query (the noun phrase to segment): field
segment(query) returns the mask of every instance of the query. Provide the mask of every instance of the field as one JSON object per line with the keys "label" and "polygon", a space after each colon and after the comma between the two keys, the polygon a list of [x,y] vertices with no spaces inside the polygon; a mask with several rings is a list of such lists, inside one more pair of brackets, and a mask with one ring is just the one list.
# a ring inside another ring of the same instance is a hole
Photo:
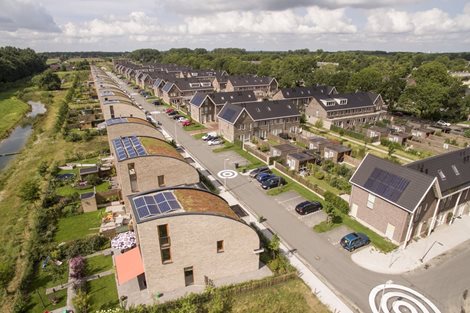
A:
{"label": "field", "polygon": [[8,90],[10,91],[0,92],[0,139],[6,137],[9,132],[23,117],[29,110],[30,108],[28,104],[18,99],[14,96],[15,90]]}

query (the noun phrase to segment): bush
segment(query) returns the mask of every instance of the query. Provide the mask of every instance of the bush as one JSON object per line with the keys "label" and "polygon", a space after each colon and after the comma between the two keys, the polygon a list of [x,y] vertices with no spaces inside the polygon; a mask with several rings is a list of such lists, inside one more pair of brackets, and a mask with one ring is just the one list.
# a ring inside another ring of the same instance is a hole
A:
{"label": "bush", "polygon": [[80,290],[79,289],[76,295],[73,299],[72,301],[74,306],[77,313],[88,313],[90,309],[90,296],[88,295],[84,292]]}
{"label": "bush", "polygon": [[85,259],[81,256],[77,256],[69,260],[70,270],[70,277],[74,278],[75,279],[81,279],[83,276],[84,278],[86,263]]}
{"label": "bush", "polygon": [[64,245],[60,246],[60,253],[63,258],[71,258],[80,255],[87,255],[103,249],[110,243],[107,238],[103,236],[99,235],[95,235],[89,237],[68,242]]}
{"label": "bush", "polygon": [[333,206],[335,209],[344,214],[348,214],[349,212],[349,205],[346,201],[332,193],[332,192],[327,191],[324,195],[325,201]]}
{"label": "bush", "polygon": [[40,192],[39,183],[35,180],[30,180],[26,182],[20,187],[19,194],[20,198],[25,201],[29,201],[32,202],[38,199],[39,199],[39,190]]}
{"label": "bush", "polygon": [[318,171],[314,173],[315,177],[316,178],[320,180],[323,180],[325,178],[325,174],[321,171]]}

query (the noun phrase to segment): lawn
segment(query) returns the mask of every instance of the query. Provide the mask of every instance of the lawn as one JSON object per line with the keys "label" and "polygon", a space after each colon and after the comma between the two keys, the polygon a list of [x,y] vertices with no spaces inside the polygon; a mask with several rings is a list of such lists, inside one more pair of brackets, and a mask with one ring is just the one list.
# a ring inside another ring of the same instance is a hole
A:
{"label": "lawn", "polygon": [[29,110],[30,108],[28,104],[18,99],[13,95],[15,90],[9,90],[11,91],[1,92],[0,95],[0,138],[6,137],[11,128],[13,128],[23,117]]}
{"label": "lawn", "polygon": [[236,313],[255,312],[253,313],[270,312],[301,313],[325,313],[330,312],[327,307],[318,300],[307,286],[299,279],[294,279],[271,287],[259,289],[235,296],[232,309],[232,312]]}
{"label": "lawn", "polygon": [[100,273],[112,269],[113,267],[112,257],[110,256],[109,256],[100,255],[89,258],[86,259],[86,276],[90,276],[91,275]]}
{"label": "lawn", "polygon": [[199,133],[201,134],[197,134],[193,135],[193,138],[198,139],[202,139],[203,136],[207,134],[208,133]]}
{"label": "lawn", "polygon": [[[92,192],[95,188],[91,187],[84,189],[78,189],[73,187],[72,184],[67,184],[65,185],[57,188],[56,191],[58,195],[63,196],[71,196],[76,193],[83,194],[83,193]],[[111,184],[107,181],[105,181],[100,184],[96,186],[96,192],[103,192],[109,190]]]}
{"label": "lawn", "polygon": [[238,169],[239,171],[248,170],[265,165],[267,165],[266,164],[248,152],[242,149],[242,148],[235,144],[227,142],[225,142],[224,146],[216,149],[212,150],[214,153],[218,153],[224,151],[233,151],[237,153],[248,161],[250,162],[250,164],[246,166],[240,167]]}
{"label": "lawn", "polygon": [[57,232],[55,236],[55,241],[58,243],[76,239],[83,238],[89,235],[93,234],[98,233],[99,227],[101,223],[101,217],[103,213],[103,209],[93,212],[83,213],[76,215],[59,219]]}
{"label": "lawn", "polygon": [[281,187],[275,188],[272,189],[268,191],[268,195],[273,195],[273,196],[286,191],[291,190],[295,191],[300,195],[308,200],[313,200],[318,201],[324,204],[324,200],[314,193],[299,184],[289,177],[283,174],[277,170],[276,169],[272,169],[273,173],[278,176],[282,176],[286,180],[287,184]]}
{"label": "lawn", "polygon": [[183,128],[185,131],[189,131],[200,130],[207,128],[202,125],[198,123],[195,123],[194,121],[190,124],[192,125],[187,126],[183,126]]}
{"label": "lawn", "polygon": [[90,296],[90,301],[91,305],[90,312],[94,312],[101,309],[113,308],[119,305],[119,302],[116,284],[115,277],[114,275],[110,275],[94,280],[88,282],[88,293]]}
{"label": "lawn", "polygon": [[372,245],[383,252],[387,253],[392,251],[398,247],[388,240],[361,224],[357,221],[352,218],[348,215],[341,215],[342,221],[343,219],[343,224],[356,232],[360,232],[367,235],[371,241]]}
{"label": "lawn", "polygon": [[315,184],[319,187],[326,191],[329,191],[337,195],[338,195],[342,192],[341,191],[334,187],[333,187],[330,185],[324,180],[317,179],[314,175],[310,175],[304,178],[310,182],[310,183]]}
{"label": "lawn", "polygon": [[343,224],[341,223],[331,223],[327,221],[323,221],[313,227],[313,230],[318,233],[328,232],[329,231]]}
{"label": "lawn", "polygon": [[31,294],[30,302],[28,303],[27,310],[29,312],[34,312],[41,313],[47,310],[51,310],[65,306],[66,302],[66,296],[67,292],[66,289],[57,291],[54,295],[59,302],[54,305],[51,300],[52,296],[50,295],[46,295],[46,288],[50,288],[67,282],[68,276],[67,263],[63,263],[62,265],[64,272],[60,277],[55,278],[47,271],[53,264],[49,263],[45,269],[43,269],[39,266],[37,266],[35,275],[31,284],[31,290],[35,290]]}

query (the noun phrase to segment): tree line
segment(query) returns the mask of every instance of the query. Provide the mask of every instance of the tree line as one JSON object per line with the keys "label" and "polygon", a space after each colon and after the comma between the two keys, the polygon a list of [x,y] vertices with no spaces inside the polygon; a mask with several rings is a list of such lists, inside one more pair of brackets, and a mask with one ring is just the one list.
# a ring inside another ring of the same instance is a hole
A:
{"label": "tree line", "polygon": [[31,49],[22,49],[9,46],[4,47],[0,47],[0,83],[13,82],[20,79],[33,75],[42,71],[46,68],[46,57],[41,56]]}
{"label": "tree line", "polygon": [[[427,119],[436,119],[445,118],[453,121],[465,119],[470,113],[470,97],[466,95],[460,80],[451,76],[449,72],[456,71],[469,71],[470,53],[425,53],[369,51],[326,52],[322,50],[311,51],[307,49],[279,52],[252,52],[235,48],[207,50],[202,48],[196,49],[181,48],[162,51],[151,49],[139,49],[124,55],[132,60],[141,63],[173,63],[199,69],[208,69],[225,70],[231,75],[251,74],[276,77],[280,87],[292,87],[300,85],[307,85],[323,84],[335,86],[339,92],[373,91],[381,94],[391,110],[400,110]],[[322,64],[317,62],[328,62]]]}

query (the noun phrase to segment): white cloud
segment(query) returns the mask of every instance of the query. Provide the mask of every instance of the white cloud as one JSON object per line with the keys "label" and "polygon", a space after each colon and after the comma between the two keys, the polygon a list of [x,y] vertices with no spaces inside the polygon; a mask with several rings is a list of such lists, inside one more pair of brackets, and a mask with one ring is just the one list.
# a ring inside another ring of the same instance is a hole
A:
{"label": "white cloud", "polygon": [[452,18],[448,13],[436,8],[413,13],[403,11],[379,9],[370,11],[367,20],[367,24],[365,30],[374,33],[408,33],[419,36],[424,35],[434,35],[446,33],[451,33],[466,32],[470,31],[470,5],[467,5],[463,13]]}
{"label": "white cloud", "polygon": [[41,32],[56,32],[61,31],[54,21],[52,17],[41,4],[34,1],[26,0],[0,0],[1,9],[0,12],[0,31],[7,32],[14,32],[22,29],[26,29]]}

